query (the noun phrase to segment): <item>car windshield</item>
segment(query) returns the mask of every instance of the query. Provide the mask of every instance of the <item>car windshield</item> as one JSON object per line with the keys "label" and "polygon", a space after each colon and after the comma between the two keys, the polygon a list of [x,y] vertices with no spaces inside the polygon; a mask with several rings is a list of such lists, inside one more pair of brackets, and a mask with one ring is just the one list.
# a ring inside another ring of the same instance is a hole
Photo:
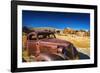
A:
{"label": "car windshield", "polygon": [[55,38],[55,35],[52,33],[50,33],[46,34],[48,33],[44,33],[42,34],[38,34],[38,39],[50,39]]}
{"label": "car windshield", "polygon": [[36,40],[36,35],[35,34],[31,34],[29,37],[29,40]]}

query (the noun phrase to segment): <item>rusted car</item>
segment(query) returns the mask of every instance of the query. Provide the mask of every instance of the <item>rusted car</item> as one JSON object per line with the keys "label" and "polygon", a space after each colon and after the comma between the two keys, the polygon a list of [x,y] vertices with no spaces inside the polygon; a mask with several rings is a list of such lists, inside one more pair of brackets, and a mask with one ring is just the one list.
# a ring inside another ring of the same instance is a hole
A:
{"label": "rusted car", "polygon": [[27,42],[26,46],[28,53],[29,56],[35,56],[35,58],[39,61],[55,60],[71,60],[78,59],[79,57],[78,52],[74,45],[71,43],[67,41],[56,38],[55,33],[56,32],[50,31],[46,31],[48,30],[44,31],[46,30],[42,31],[44,30],[40,31],[36,31],[30,32],[27,36]]}

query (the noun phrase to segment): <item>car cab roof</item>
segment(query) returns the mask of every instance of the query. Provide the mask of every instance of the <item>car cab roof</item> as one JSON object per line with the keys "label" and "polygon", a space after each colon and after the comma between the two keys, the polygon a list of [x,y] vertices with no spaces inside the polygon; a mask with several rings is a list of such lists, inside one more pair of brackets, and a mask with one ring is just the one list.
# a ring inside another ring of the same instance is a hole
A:
{"label": "car cab roof", "polygon": [[36,35],[41,34],[54,34],[55,32],[54,31],[46,30],[35,30],[31,31],[28,35],[33,34],[38,34]]}

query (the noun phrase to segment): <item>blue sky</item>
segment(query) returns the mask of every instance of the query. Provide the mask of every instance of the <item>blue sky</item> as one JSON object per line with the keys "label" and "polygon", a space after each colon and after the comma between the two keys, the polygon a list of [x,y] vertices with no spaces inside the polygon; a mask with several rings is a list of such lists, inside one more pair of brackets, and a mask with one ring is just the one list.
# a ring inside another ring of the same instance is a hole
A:
{"label": "blue sky", "polygon": [[86,13],[72,13],[64,12],[66,13],[62,12],[50,12],[44,11],[46,12],[42,11],[33,11],[23,10],[22,13],[22,22],[23,26],[32,27],[30,28],[41,27],[51,27],[59,29],[70,28],[80,30],[80,29],[89,30],[90,28],[90,14]]}

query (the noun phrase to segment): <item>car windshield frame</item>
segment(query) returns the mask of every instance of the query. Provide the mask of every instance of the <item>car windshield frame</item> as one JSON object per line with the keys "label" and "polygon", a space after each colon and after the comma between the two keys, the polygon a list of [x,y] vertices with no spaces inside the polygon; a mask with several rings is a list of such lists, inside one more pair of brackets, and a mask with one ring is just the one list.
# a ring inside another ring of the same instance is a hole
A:
{"label": "car windshield frame", "polygon": [[[56,38],[54,34],[55,33],[38,33],[37,36],[38,39],[51,39]],[[52,35],[54,37],[49,36]],[[40,37],[39,38],[39,36],[40,36]]]}

